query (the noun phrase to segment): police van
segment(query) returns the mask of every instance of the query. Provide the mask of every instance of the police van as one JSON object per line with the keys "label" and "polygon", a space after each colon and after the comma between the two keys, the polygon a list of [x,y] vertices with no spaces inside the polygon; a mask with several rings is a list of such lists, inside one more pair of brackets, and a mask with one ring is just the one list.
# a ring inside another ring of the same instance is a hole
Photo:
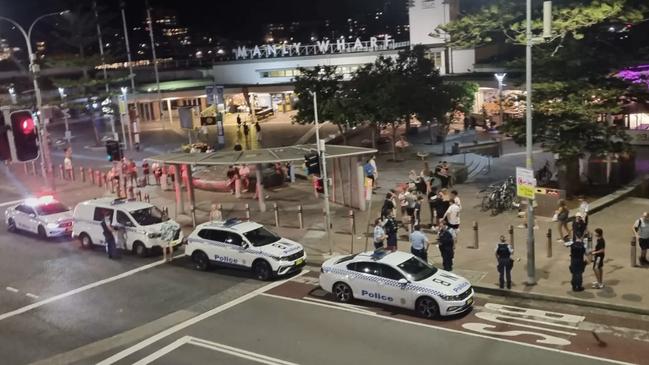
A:
{"label": "police van", "polygon": [[330,293],[340,302],[349,302],[355,299],[368,301],[411,309],[424,318],[434,318],[440,315],[447,316],[461,313],[472,308],[474,292],[469,281],[453,273],[438,269],[409,253],[396,251],[392,252],[379,249],[354,255],[333,257],[323,263],[319,280],[321,288]]}
{"label": "police van", "polygon": [[225,221],[214,221],[201,224],[188,236],[185,254],[191,258],[197,270],[207,270],[211,264],[222,266],[241,268],[252,271],[255,277],[260,280],[267,280],[275,276],[281,276],[300,270],[306,263],[306,256],[303,246],[296,242],[281,237],[257,223],[232,219]]}
{"label": "police van", "polygon": [[108,198],[98,198],[79,203],[74,209],[73,218],[72,237],[78,238],[83,248],[90,248],[95,245],[106,246],[101,224],[106,214],[110,215],[112,226],[124,231],[125,249],[133,252],[142,257],[147,256],[152,248],[159,247],[177,246],[182,243],[183,235],[180,225],[166,216],[160,209],[149,203],[131,200]]}

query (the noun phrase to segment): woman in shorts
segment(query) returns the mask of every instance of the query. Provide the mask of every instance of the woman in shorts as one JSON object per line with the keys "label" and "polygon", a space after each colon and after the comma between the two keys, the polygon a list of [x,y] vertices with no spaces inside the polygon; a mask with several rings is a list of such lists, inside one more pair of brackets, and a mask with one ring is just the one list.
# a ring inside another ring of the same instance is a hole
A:
{"label": "woman in shorts", "polygon": [[603,231],[601,228],[597,228],[594,230],[595,234],[594,242],[595,240],[595,249],[591,252],[593,265],[593,270],[597,280],[593,282],[592,287],[596,289],[601,289],[604,287],[603,282],[603,263],[605,255],[605,241],[603,235]]}

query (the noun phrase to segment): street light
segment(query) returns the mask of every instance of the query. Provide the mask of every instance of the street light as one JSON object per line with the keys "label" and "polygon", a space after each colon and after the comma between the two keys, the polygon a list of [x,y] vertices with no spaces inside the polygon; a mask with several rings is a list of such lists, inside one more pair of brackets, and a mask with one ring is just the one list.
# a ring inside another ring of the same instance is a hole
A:
{"label": "street light", "polygon": [[507,74],[505,73],[498,73],[494,74],[495,77],[498,82],[499,101],[499,105],[500,123],[503,124],[504,122],[503,99],[503,95],[502,95],[504,84],[503,82]]}
{"label": "street light", "polygon": [[[36,57],[32,50],[31,37],[33,29],[37,22],[45,18],[55,16],[61,16],[70,13],[69,9],[64,11],[55,12],[42,15],[36,18],[29,27],[26,32],[22,26],[12,19],[0,16],[0,20],[4,20],[12,24],[23,36],[25,40],[29,57],[29,69],[32,74],[37,107],[38,112],[41,112],[42,104],[42,98],[38,83],[38,79],[39,65],[35,63]],[[46,123],[39,120],[39,126],[38,131],[39,135],[41,152],[41,165],[42,175],[50,178],[50,186],[54,191],[54,180],[52,174],[52,168],[49,153],[49,146],[47,142],[48,135],[47,130]]]}

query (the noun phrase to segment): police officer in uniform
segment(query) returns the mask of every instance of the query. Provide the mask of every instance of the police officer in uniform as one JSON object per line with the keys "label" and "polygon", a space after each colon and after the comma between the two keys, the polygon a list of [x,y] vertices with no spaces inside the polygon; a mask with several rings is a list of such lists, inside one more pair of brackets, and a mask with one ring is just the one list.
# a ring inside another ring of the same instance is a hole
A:
{"label": "police officer in uniform", "polygon": [[425,262],[428,262],[427,251],[429,246],[429,242],[426,236],[421,232],[419,223],[413,227],[413,232],[410,234],[411,252],[413,255],[418,257]]}
{"label": "police officer in uniform", "polygon": [[442,258],[443,265],[443,269],[447,271],[452,271],[454,252],[454,235],[452,229],[448,227],[446,221],[441,221],[439,228],[438,241],[438,245]]}
{"label": "police officer in uniform", "polygon": [[571,283],[573,291],[579,292],[584,290],[583,283],[583,273],[585,269],[586,265],[586,250],[583,241],[577,240],[571,244],[570,249],[570,266],[569,268],[572,275]]}
{"label": "police officer in uniform", "polygon": [[511,244],[507,243],[505,236],[501,235],[500,237],[500,241],[497,245],[495,252],[495,255],[497,259],[497,269],[499,273],[499,286],[502,290],[505,285],[505,277],[506,281],[507,289],[511,289],[511,271],[513,267],[513,261],[512,257],[514,250]]}
{"label": "police officer in uniform", "polygon": [[101,225],[104,237],[106,244],[106,249],[109,259],[117,258],[116,243],[114,233],[114,228],[113,230],[111,219],[112,217],[110,212],[106,211],[104,215],[104,219],[101,221]]}

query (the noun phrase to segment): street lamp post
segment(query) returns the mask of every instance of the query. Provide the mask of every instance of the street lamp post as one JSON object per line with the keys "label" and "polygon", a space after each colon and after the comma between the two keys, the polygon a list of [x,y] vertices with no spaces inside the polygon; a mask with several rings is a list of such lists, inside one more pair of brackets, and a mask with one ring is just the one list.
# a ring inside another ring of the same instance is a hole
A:
{"label": "street lamp post", "polygon": [[[128,101],[127,97],[128,91],[128,87],[121,87],[121,98],[120,103],[123,103],[120,107],[120,121],[122,132],[122,137],[124,145],[130,150],[126,136],[126,131],[125,124],[129,123],[128,105]],[[129,128],[129,137],[130,135],[130,126],[126,126]]]}
{"label": "street lamp post", "polygon": [[311,92],[313,98],[314,116],[316,136],[316,144],[317,152],[321,162],[321,166],[323,185],[324,195],[325,221],[326,226],[325,228],[327,233],[329,244],[329,254],[333,255],[333,241],[331,231],[331,220],[329,199],[328,178],[326,164],[326,160],[325,145],[324,141],[320,139],[317,103],[317,93]]}
{"label": "street lamp post", "polygon": [[504,122],[503,98],[503,87],[505,86],[503,82],[507,74],[505,73],[496,73],[494,75],[498,82],[499,103],[499,107],[500,123],[503,124]]}
{"label": "street lamp post", "polygon": [[69,147],[71,140],[71,133],[69,128],[68,113],[66,106],[65,99],[66,95],[65,93],[65,89],[59,86],[58,91],[62,102],[61,106],[65,109],[63,111],[65,127],[65,138]]}
{"label": "street lamp post", "polygon": [[[32,74],[37,110],[41,113],[42,103],[42,98],[40,89],[38,83],[38,73],[40,69],[39,65],[35,63],[37,57],[33,52],[31,42],[31,37],[33,29],[37,22],[47,17],[64,15],[70,12],[68,10],[60,12],[55,12],[42,15],[36,18],[29,27],[27,31],[19,24],[13,20],[5,17],[0,16],[0,20],[4,20],[15,26],[23,36],[25,40],[29,57],[29,69]],[[47,140],[48,135],[47,128],[44,118],[38,117],[39,125],[38,131],[40,143],[41,155],[41,169],[44,177],[48,177],[51,189],[54,190],[54,185],[53,172],[49,152],[49,146]]]}

